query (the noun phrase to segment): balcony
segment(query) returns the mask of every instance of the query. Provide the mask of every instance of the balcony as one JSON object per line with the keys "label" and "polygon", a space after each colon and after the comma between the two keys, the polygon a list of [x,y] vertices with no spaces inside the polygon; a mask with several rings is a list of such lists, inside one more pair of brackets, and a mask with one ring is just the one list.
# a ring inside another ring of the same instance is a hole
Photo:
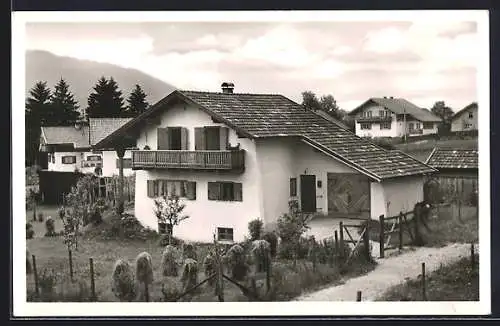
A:
{"label": "balcony", "polygon": [[411,129],[407,132],[411,135],[422,135],[423,133],[423,129]]}
{"label": "balcony", "polygon": [[159,150],[155,151],[147,150],[140,150],[138,151],[132,151],[132,170],[159,169],[174,169],[220,171],[237,171],[242,172],[245,166],[244,162],[245,150],[231,150],[221,151],[199,150],[195,151],[179,150]]}
{"label": "balcony", "polygon": [[371,117],[357,117],[356,119],[358,123],[371,122],[390,122],[392,121],[392,117],[390,116],[373,116]]}

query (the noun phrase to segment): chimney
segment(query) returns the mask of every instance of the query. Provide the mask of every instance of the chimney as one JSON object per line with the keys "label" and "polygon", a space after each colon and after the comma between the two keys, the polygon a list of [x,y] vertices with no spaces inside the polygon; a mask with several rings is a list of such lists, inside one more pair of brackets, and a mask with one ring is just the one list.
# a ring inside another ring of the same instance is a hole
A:
{"label": "chimney", "polygon": [[233,93],[234,85],[233,83],[228,82],[224,82],[221,84],[222,92],[226,94],[231,94]]}

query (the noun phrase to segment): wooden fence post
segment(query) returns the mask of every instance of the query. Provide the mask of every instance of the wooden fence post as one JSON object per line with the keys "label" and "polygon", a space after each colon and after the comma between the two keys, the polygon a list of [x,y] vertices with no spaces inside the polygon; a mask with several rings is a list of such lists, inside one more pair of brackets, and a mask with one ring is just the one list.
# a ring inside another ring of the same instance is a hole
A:
{"label": "wooden fence post", "polygon": [[366,225],[365,230],[363,236],[363,241],[365,249],[365,253],[366,259],[369,261],[371,259],[370,240],[370,233],[369,221]]}
{"label": "wooden fence post", "polygon": [[475,259],[475,251],[474,244],[472,241],[471,246],[471,266],[472,270],[474,269],[476,264]]}
{"label": "wooden fence post", "polygon": [[361,302],[362,294],[362,292],[361,291],[357,291],[357,296],[356,300],[357,302]]}
{"label": "wooden fence post", "polygon": [[72,282],[73,280],[73,267],[72,256],[72,252],[70,248],[68,248],[69,260],[70,279]]}
{"label": "wooden fence post", "polygon": [[403,248],[403,214],[401,211],[400,214],[398,218],[399,232],[398,231],[399,241],[399,250],[401,251]]}
{"label": "wooden fence post", "polygon": [[339,222],[340,235],[339,240],[339,249],[340,257],[342,257],[343,258],[345,253],[344,250],[345,249],[344,242],[344,229],[343,222]]}
{"label": "wooden fence post", "polygon": [[384,254],[385,230],[384,215],[380,215],[379,220],[380,227],[379,238],[380,245],[379,246],[380,254],[380,258],[384,258],[385,256]]}
{"label": "wooden fence post", "polygon": [[36,258],[35,255],[32,255],[33,272],[34,274],[35,289],[35,293],[39,296],[39,291],[38,278],[36,262]]}
{"label": "wooden fence post", "polygon": [[90,271],[91,291],[91,301],[96,301],[95,284],[93,258],[89,258]]}
{"label": "wooden fence post", "polygon": [[334,232],[334,238],[335,242],[334,244],[335,248],[335,252],[338,253],[339,249],[339,245],[338,232],[336,229]]}
{"label": "wooden fence post", "polygon": [[148,282],[147,279],[144,283],[145,291],[145,301],[148,302],[150,301],[149,290]]}
{"label": "wooden fence post", "polygon": [[425,262],[423,262],[422,265],[422,297],[423,301],[425,301],[427,300],[426,289],[426,277]]}

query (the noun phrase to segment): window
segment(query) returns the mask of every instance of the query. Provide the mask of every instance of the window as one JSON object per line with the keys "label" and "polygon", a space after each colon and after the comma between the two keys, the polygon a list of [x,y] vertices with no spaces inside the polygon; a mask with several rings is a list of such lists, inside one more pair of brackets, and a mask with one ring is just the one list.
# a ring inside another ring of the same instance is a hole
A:
{"label": "window", "polygon": [[217,230],[217,240],[220,241],[233,241],[233,228],[224,228],[218,227]]}
{"label": "window", "polygon": [[420,122],[418,122],[414,125],[416,126],[415,129],[420,129]]}
{"label": "window", "polygon": [[385,111],[383,110],[379,110],[379,115],[380,117],[384,117],[385,112],[384,114]]}
{"label": "window", "polygon": [[360,127],[362,130],[367,130],[371,129],[371,123],[362,123],[361,122]]}
{"label": "window", "polygon": [[199,127],[195,128],[195,150],[226,150],[228,147],[228,139],[229,129],[225,127],[215,127],[212,126],[208,127]]}
{"label": "window", "polygon": [[55,153],[52,153],[51,159],[52,163],[55,163]]}
{"label": "window", "polygon": [[75,164],[76,162],[76,156],[63,156],[62,159],[62,164]]}
{"label": "window", "polygon": [[434,127],[434,126],[433,122],[423,122],[423,128],[426,129],[433,129]]}
{"label": "window", "polygon": [[189,148],[188,141],[188,132],[187,128],[179,127],[169,127],[165,128],[157,128],[157,146],[158,150],[186,150]]}
{"label": "window", "polygon": [[384,122],[386,123],[381,123],[380,125],[380,129],[391,129],[391,123],[389,122]]}
{"label": "window", "polygon": [[196,200],[196,182],[187,181],[183,180],[168,180],[158,179],[156,180],[147,180],[147,196],[151,198],[162,196],[166,196],[177,195],[178,197],[185,198],[191,200]]}
{"label": "window", "polygon": [[91,156],[87,156],[87,161],[91,161],[95,162],[96,161],[101,161],[101,159],[102,161],[101,156],[97,155],[89,155]]}
{"label": "window", "polygon": [[372,112],[370,111],[367,112],[367,117],[372,117]]}
{"label": "window", "polygon": [[473,112],[469,112],[469,115],[468,115],[471,120],[473,117]]}
{"label": "window", "polygon": [[297,178],[290,178],[290,196],[292,197],[297,196]]}
{"label": "window", "polygon": [[465,124],[465,129],[471,129],[472,128],[472,124],[468,123]]}
{"label": "window", "polygon": [[385,115],[386,117],[390,117],[391,116],[391,112],[389,110],[385,110]]}
{"label": "window", "polygon": [[242,183],[226,182],[208,182],[208,200],[229,201],[242,201]]}
{"label": "window", "polygon": [[[124,169],[128,169],[132,168],[132,159],[130,158],[123,158],[123,167]],[[119,168],[119,159],[116,159],[116,168]]]}

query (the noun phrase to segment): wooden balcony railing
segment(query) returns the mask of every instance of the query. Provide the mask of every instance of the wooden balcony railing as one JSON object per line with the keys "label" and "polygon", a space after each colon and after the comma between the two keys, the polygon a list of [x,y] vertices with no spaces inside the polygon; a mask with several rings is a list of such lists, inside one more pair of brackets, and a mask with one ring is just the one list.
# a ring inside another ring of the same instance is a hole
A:
{"label": "wooden balcony railing", "polygon": [[243,170],[245,165],[244,160],[245,154],[244,150],[213,151],[203,150],[194,151],[178,150],[138,150],[132,152],[132,169],[136,170],[145,169],[183,169],[206,170]]}
{"label": "wooden balcony railing", "polygon": [[371,117],[357,117],[356,119],[358,123],[367,122],[390,122],[392,121],[392,117],[390,116],[373,116]]}

